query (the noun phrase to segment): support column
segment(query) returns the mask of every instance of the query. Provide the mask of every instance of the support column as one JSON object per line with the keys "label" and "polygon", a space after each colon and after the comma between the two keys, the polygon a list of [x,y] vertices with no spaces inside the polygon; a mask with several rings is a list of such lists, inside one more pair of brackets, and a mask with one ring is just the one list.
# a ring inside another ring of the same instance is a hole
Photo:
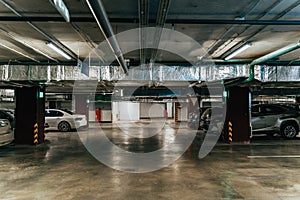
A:
{"label": "support column", "polygon": [[34,86],[36,87],[32,87],[16,88],[16,100],[15,123],[15,144],[39,144],[44,142],[45,138],[44,126],[45,122],[44,112],[45,112],[45,87]]}
{"label": "support column", "polygon": [[300,104],[300,96],[297,96],[296,99],[296,103]]}
{"label": "support column", "polygon": [[78,94],[74,95],[75,97],[75,110],[76,114],[82,114],[86,116],[87,120],[87,127],[89,124],[89,108],[87,102],[89,95],[85,94]]}
{"label": "support column", "polygon": [[228,142],[241,142],[246,143],[250,142],[251,131],[250,124],[250,93],[249,88],[245,87],[232,87],[228,90],[227,101],[227,111],[224,129],[225,135],[226,133],[226,138]]}

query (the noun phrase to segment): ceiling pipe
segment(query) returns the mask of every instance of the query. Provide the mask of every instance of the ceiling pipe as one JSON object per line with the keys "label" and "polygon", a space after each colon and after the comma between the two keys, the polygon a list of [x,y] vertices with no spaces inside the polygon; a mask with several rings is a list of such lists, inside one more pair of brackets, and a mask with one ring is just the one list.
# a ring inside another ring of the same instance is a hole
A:
{"label": "ceiling pipe", "polygon": [[254,60],[250,59],[232,59],[228,60],[218,59],[203,59],[197,62],[196,63],[196,64],[207,63],[214,63],[229,64],[248,64],[252,62]]}
{"label": "ceiling pipe", "polygon": [[144,28],[148,26],[149,22],[149,1],[147,0],[139,0],[139,16],[140,38],[140,64],[145,64],[146,62],[146,57],[147,49],[145,49],[146,43],[147,34]]}
{"label": "ceiling pipe", "polygon": [[[57,46],[62,49],[67,53],[75,60],[77,60],[77,55],[75,53],[65,46],[59,41],[55,39],[54,39],[49,35],[43,31],[35,25],[30,21],[26,21],[26,23],[36,30],[38,32],[44,36],[46,38]],[[18,17],[23,18],[23,15],[22,15],[6,2],[4,0],[0,0],[0,4],[1,3],[7,8],[17,15]]]}
{"label": "ceiling pipe", "polygon": [[161,0],[159,4],[158,11],[157,10],[156,26],[157,28],[154,37],[153,47],[154,47],[151,54],[150,62],[153,63],[155,62],[157,55],[158,47],[159,45],[162,32],[162,28],[163,28],[166,22],[166,19],[170,5],[170,1],[172,0]]}
{"label": "ceiling pipe", "polygon": [[115,55],[116,59],[126,75],[128,73],[128,69],[124,58],[121,50],[118,43],[110,23],[104,7],[101,0],[86,0],[87,3],[99,27],[101,31],[109,45],[111,49]]}
{"label": "ceiling pipe", "polygon": [[299,48],[300,46],[300,42],[298,42],[298,43],[287,46],[263,56],[252,61],[249,65],[250,69],[250,73],[249,77],[245,80],[244,79],[244,83],[247,83],[252,81],[253,79],[254,81],[254,66],[265,62],[269,60],[285,54],[295,50]]}

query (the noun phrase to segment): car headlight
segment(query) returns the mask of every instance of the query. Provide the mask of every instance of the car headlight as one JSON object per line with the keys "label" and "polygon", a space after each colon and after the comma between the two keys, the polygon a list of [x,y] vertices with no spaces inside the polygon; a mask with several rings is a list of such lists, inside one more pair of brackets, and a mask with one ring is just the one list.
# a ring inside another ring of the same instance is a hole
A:
{"label": "car headlight", "polygon": [[75,121],[80,121],[84,118],[75,118]]}

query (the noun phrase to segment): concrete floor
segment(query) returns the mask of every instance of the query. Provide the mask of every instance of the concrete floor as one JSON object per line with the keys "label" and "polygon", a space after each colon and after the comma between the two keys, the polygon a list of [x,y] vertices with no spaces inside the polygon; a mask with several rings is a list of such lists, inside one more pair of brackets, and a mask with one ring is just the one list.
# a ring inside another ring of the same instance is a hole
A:
{"label": "concrete floor", "polygon": [[[46,135],[47,143],[36,146],[12,145],[0,148],[0,199],[10,200],[19,199],[25,200],[38,199],[83,199],[142,200],[163,199],[170,200],[185,199],[190,200],[213,199],[262,199],[266,200],[287,199],[300,199],[300,139],[284,140],[277,137],[273,138],[261,137],[253,139],[250,145],[246,145],[218,143],[210,154],[202,160],[198,159],[198,153],[203,137],[203,133],[199,133],[191,146],[176,162],[165,168],[150,173],[130,173],[114,170],[101,163],[88,152],[81,142],[76,132],[63,133],[59,132],[50,132]],[[140,146],[126,142],[122,142],[124,137],[120,129],[111,127],[111,124],[105,124],[105,131],[108,137],[118,140],[117,145],[127,149],[142,151]],[[141,148],[146,150],[161,143],[152,140],[153,144],[148,143]],[[171,131],[171,126],[166,124],[164,131]],[[82,130],[79,134],[84,134],[88,130]]]}

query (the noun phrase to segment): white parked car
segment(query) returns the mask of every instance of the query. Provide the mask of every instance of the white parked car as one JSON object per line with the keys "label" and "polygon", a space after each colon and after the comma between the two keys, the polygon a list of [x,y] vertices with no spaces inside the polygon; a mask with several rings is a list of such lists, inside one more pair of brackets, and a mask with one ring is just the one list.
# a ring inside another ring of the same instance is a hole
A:
{"label": "white parked car", "polygon": [[2,146],[6,145],[10,143],[14,140],[14,133],[11,127],[11,125],[9,121],[10,120],[4,119],[0,119],[0,146]]}
{"label": "white parked car", "polygon": [[45,118],[46,130],[58,130],[62,132],[66,132],[72,130],[72,129],[76,129],[87,126],[87,120],[85,115],[72,114],[68,112],[62,110],[56,109],[46,109],[45,112]]}

